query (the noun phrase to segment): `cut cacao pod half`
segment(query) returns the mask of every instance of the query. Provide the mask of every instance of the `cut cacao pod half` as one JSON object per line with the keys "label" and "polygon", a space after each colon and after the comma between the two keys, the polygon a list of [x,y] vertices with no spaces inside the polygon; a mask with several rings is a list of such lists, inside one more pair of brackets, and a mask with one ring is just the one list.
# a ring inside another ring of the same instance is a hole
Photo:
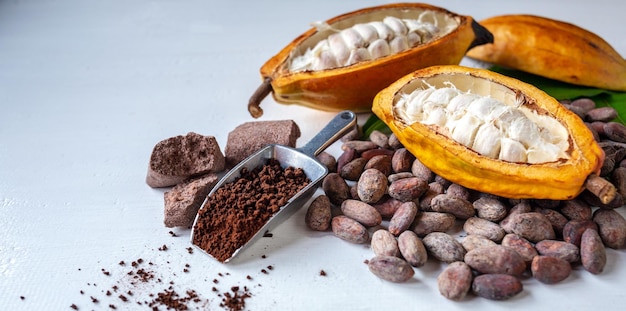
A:
{"label": "cut cacao pod half", "polygon": [[286,104],[298,104],[321,110],[333,111],[340,110],[351,110],[357,112],[370,111],[372,101],[376,93],[402,76],[414,70],[434,65],[458,64],[470,48],[493,41],[493,35],[469,16],[462,16],[431,5],[415,3],[396,3],[362,9],[337,16],[317,25],[299,36],[266,62],[260,69],[262,84],[249,99],[248,110],[255,119],[262,115],[261,101],[271,93],[276,102]]}
{"label": "cut cacao pod half", "polygon": [[[585,124],[579,117],[562,106],[558,101],[532,85],[488,70],[449,65],[425,68],[406,75],[378,93],[374,100],[372,110],[387,125],[409,151],[434,172],[444,178],[468,188],[509,198],[527,198],[565,200],[574,198],[591,184],[594,192],[604,201],[611,201],[615,195],[615,188],[607,181],[597,176],[604,160],[604,153]],[[599,180],[601,187],[596,187]]]}

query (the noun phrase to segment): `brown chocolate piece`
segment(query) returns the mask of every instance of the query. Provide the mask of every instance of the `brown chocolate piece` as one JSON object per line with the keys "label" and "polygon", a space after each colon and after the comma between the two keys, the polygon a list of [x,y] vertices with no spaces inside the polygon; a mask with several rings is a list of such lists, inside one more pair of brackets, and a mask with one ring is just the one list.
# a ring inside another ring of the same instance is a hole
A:
{"label": "brown chocolate piece", "polygon": [[228,134],[228,138],[225,150],[225,155],[227,166],[232,167],[253,153],[270,144],[278,144],[291,147],[295,147],[297,138],[299,138],[301,134],[299,127],[293,120],[279,120],[277,121],[254,121],[241,124]]}
{"label": "brown chocolate piece", "polygon": [[164,223],[166,227],[192,227],[196,214],[204,200],[211,190],[218,183],[218,176],[215,174],[209,174],[202,177],[190,180],[186,182],[177,185],[170,190],[164,193],[165,208],[164,215]]}
{"label": "brown chocolate piece", "polygon": [[150,187],[164,187],[173,186],[187,180],[192,177],[200,176],[212,172],[219,172],[224,170],[225,166],[225,158],[214,136],[205,136],[190,132],[184,136],[180,135],[160,141],[154,148],[151,154],[146,182]]}

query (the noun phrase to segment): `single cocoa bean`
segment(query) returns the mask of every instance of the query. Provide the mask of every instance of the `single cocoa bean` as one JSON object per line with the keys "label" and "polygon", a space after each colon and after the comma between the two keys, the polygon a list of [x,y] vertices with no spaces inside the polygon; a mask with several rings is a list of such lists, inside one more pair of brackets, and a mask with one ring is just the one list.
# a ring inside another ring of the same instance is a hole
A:
{"label": "single cocoa bean", "polygon": [[420,212],[416,217],[415,221],[413,225],[413,230],[418,236],[423,237],[433,232],[446,232],[454,226],[456,217],[453,215],[448,213],[432,212]]}
{"label": "single cocoa bean", "polygon": [[493,246],[497,245],[495,242],[485,237],[485,236],[473,234],[468,234],[461,242],[466,251],[470,251],[477,248],[482,247]]}
{"label": "single cocoa bean", "polygon": [[505,235],[505,231],[497,224],[488,220],[483,219],[478,217],[469,217],[464,223],[463,228],[466,233],[476,235],[480,235],[485,237],[495,242],[500,242]]}
{"label": "single cocoa bean", "polygon": [[467,200],[460,197],[455,196],[446,193],[435,196],[431,201],[431,207],[433,211],[453,214],[456,218],[461,219],[467,219],[475,215],[475,210],[471,202]]}
{"label": "single cocoa bean", "polygon": [[369,137],[371,141],[381,148],[386,149],[390,148],[389,147],[389,139],[387,135],[382,132],[378,130],[374,130],[370,133]]}
{"label": "single cocoa bean", "polygon": [[350,187],[344,179],[337,173],[330,173],[322,180],[322,188],[325,194],[333,205],[339,206],[347,199],[351,198],[350,191]]}
{"label": "single cocoa bean", "polygon": [[585,114],[595,108],[596,108],[596,104],[592,99],[586,98],[581,98],[571,101],[570,104],[571,106],[578,107],[582,109],[585,113]]}
{"label": "single cocoa bean", "polygon": [[415,159],[415,156],[405,148],[396,149],[392,157],[392,168],[393,172],[397,173],[404,172],[410,172],[412,166]]}
{"label": "single cocoa bean", "polygon": [[403,202],[385,195],[382,199],[375,203],[371,204],[380,214],[383,219],[390,219],[395,213],[399,207]]}
{"label": "single cocoa bean", "polygon": [[611,174],[611,179],[616,188],[618,193],[625,197],[626,193],[626,167],[616,167]]}
{"label": "single cocoa bean", "polygon": [[534,257],[538,255],[538,253],[534,246],[526,239],[518,235],[513,233],[508,233],[510,234],[506,234],[502,240],[501,245],[505,247],[509,248],[517,252],[522,258],[527,263],[531,262]]}
{"label": "single cocoa bean", "polygon": [[598,232],[605,246],[614,249],[620,249],[626,245],[626,219],[621,214],[614,210],[598,209],[593,213],[593,221],[598,225]]}
{"label": "single cocoa bean", "polygon": [[580,261],[580,252],[579,247],[571,243],[563,241],[555,240],[544,240],[535,244],[535,248],[540,255],[553,257],[562,259],[568,262],[572,263],[576,263]]}
{"label": "single cocoa bean", "polygon": [[545,284],[554,284],[562,281],[566,279],[571,273],[572,269],[570,263],[562,259],[554,257],[544,256],[537,256],[532,260],[531,267],[531,272],[534,278]]}
{"label": "single cocoa bean", "polygon": [[507,216],[508,212],[508,208],[502,201],[492,197],[486,196],[482,196],[472,202],[478,217],[494,222],[499,222]]}
{"label": "single cocoa bean", "polygon": [[440,232],[432,232],[425,236],[422,241],[429,254],[434,258],[442,262],[450,263],[456,261],[462,261],[465,256],[466,252],[461,243],[455,239],[455,238],[448,234]]}
{"label": "single cocoa bean", "polygon": [[399,235],[410,227],[414,221],[418,211],[417,205],[413,202],[409,201],[410,202],[405,202],[401,205],[399,207],[392,217],[389,222],[388,228],[389,232],[395,236]]}
{"label": "single cocoa bean", "polygon": [[499,245],[494,246],[484,247],[474,249],[468,252],[464,257],[464,261],[473,269],[481,273],[490,274],[507,274],[517,276],[521,275],[526,270],[526,263],[522,257],[515,251],[509,248]]}
{"label": "single cocoa bean", "polygon": [[415,158],[413,162],[411,167],[411,171],[415,177],[419,178],[428,182],[432,181],[435,175],[432,171],[422,163],[419,159]]}
{"label": "single cocoa bean", "polygon": [[341,155],[337,158],[337,167],[336,172],[341,172],[343,168],[344,165],[352,161],[356,158],[356,152],[354,149],[348,148],[343,151]]}
{"label": "single cocoa bean", "polygon": [[372,227],[381,224],[382,220],[382,217],[378,211],[372,206],[364,202],[357,200],[349,199],[344,201],[341,205],[341,210],[344,215],[358,222],[366,227]]}
{"label": "single cocoa bean", "polygon": [[357,191],[359,199],[366,203],[373,203],[377,202],[386,194],[388,185],[388,180],[385,174],[378,170],[369,168],[363,172],[358,180],[357,187]]}
{"label": "single cocoa bean", "polygon": [[598,274],[602,273],[607,261],[607,256],[605,247],[598,232],[595,229],[587,228],[583,233],[581,237],[581,247],[580,245],[581,261],[584,269],[593,274]]}
{"label": "single cocoa bean", "polygon": [[429,188],[428,182],[416,177],[411,177],[409,178],[405,178],[391,182],[388,187],[388,192],[389,196],[404,202],[414,201],[424,194]]}
{"label": "single cocoa bean", "polygon": [[428,258],[427,251],[422,241],[414,232],[410,231],[404,231],[397,238],[399,250],[402,256],[411,266],[416,267],[421,267],[426,263]]}
{"label": "single cocoa bean", "polygon": [[363,225],[356,221],[348,217],[340,215],[335,217],[331,221],[331,227],[334,234],[338,237],[346,241],[357,244],[361,244],[366,243],[369,239],[369,234],[367,230]]}
{"label": "single cocoa bean", "polygon": [[391,133],[388,138],[388,143],[391,149],[392,149],[396,150],[404,147],[397,137],[394,133]]}
{"label": "single cocoa bean", "polygon": [[626,143],[626,126],[621,123],[617,122],[606,122],[603,127],[605,136],[610,140],[622,143]]}
{"label": "single cocoa bean", "polygon": [[419,202],[419,206],[422,211],[432,211],[432,207],[431,203],[433,198],[438,195],[444,193],[444,187],[441,183],[437,182],[432,182],[428,184],[428,188],[424,194],[420,197]]}
{"label": "single cocoa bean", "polygon": [[531,205],[526,201],[522,201],[514,205],[509,211],[509,214],[499,223],[502,228],[508,233],[513,233],[513,225],[512,220],[516,215],[530,212],[532,209]]}
{"label": "single cocoa bean", "polygon": [[332,216],[331,209],[331,205],[330,201],[327,196],[323,195],[319,195],[313,200],[307,209],[305,216],[305,222],[310,229],[318,231],[325,231],[329,229],[331,221]]}
{"label": "single cocoa bean", "polygon": [[562,234],[564,226],[569,220],[563,215],[557,211],[553,209],[541,208],[537,208],[533,211],[543,214],[548,220],[551,224],[556,236],[557,235],[559,236]]}
{"label": "single cocoa bean", "polygon": [[547,218],[542,213],[530,212],[515,215],[511,220],[512,232],[521,236],[534,243],[548,239],[554,239],[556,236],[552,225]]}
{"label": "single cocoa bean", "polygon": [[371,237],[371,247],[373,251],[376,256],[399,256],[399,249],[398,242],[393,234],[388,231],[384,229],[379,229],[374,232]]}
{"label": "single cocoa bean", "polygon": [[365,166],[367,162],[367,159],[361,158],[356,158],[342,166],[338,171],[341,177],[347,180],[352,181],[357,181],[363,172]]}
{"label": "single cocoa bean", "polygon": [[364,167],[364,170],[373,169],[375,169],[381,172],[384,176],[389,176],[392,172],[391,159],[391,155],[377,155],[370,158]]}
{"label": "single cocoa bean", "polygon": [[321,151],[316,157],[316,159],[324,165],[328,169],[329,173],[333,173],[337,171],[337,161],[335,157],[329,153],[325,151]]}
{"label": "single cocoa bean", "polygon": [[397,283],[406,282],[414,276],[414,271],[411,265],[404,260],[393,256],[376,256],[368,261],[369,270],[378,277],[384,280]]}
{"label": "single cocoa bean", "polygon": [[560,210],[563,215],[570,220],[576,219],[581,220],[587,220],[592,219],[592,210],[590,206],[584,201],[580,199],[576,198],[575,199],[563,201]]}
{"label": "single cocoa bean", "polygon": [[597,108],[591,109],[591,110],[587,112],[587,115],[586,120],[592,122],[597,121],[604,122],[608,122],[616,118],[617,116],[617,112],[614,108],[610,107],[599,107]]}
{"label": "single cocoa bean", "polygon": [[563,241],[568,242],[580,247],[580,243],[581,237],[583,233],[587,228],[597,230],[597,224],[591,220],[571,220],[564,226],[563,233]]}
{"label": "single cocoa bean", "polygon": [[375,143],[371,141],[352,140],[350,141],[346,141],[343,143],[341,148],[342,150],[353,149],[359,154],[365,151],[370,149],[374,149],[378,147]]}
{"label": "single cocoa bean", "polygon": [[505,274],[485,274],[475,277],[472,283],[472,292],[478,296],[492,300],[506,300],[511,298],[523,291],[523,286],[520,280],[513,276]]}
{"label": "single cocoa bean", "polygon": [[393,183],[393,182],[401,179],[414,177],[414,175],[412,173],[408,172],[399,172],[401,173],[397,173],[391,174],[388,176],[388,179],[389,183]]}
{"label": "single cocoa bean", "polygon": [[472,286],[473,275],[469,266],[463,262],[458,261],[449,264],[439,275],[437,279],[438,288],[441,295],[451,300],[458,301],[462,300],[468,293]]}
{"label": "single cocoa bean", "polygon": [[464,199],[465,200],[470,201],[471,196],[471,192],[466,188],[458,184],[454,183],[452,183],[447,187],[446,192],[448,195]]}
{"label": "single cocoa bean", "polygon": [[368,161],[372,159],[373,157],[378,156],[384,155],[385,156],[392,156],[394,152],[393,150],[376,148],[378,149],[371,149],[364,151],[360,154],[360,157],[367,159]]}

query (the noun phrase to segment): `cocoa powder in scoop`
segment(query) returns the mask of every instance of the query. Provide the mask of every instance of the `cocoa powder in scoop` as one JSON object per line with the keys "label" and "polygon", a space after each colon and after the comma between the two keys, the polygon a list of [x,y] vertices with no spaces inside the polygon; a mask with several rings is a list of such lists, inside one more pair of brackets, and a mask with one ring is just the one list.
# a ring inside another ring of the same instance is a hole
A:
{"label": "cocoa powder in scoop", "polygon": [[199,212],[198,218],[194,229],[193,244],[200,247],[219,261],[223,262],[230,258],[236,250],[240,248],[253,237],[270,218],[296,194],[310,182],[301,168],[288,167],[283,169],[278,161],[270,158],[267,163],[252,170],[242,169],[239,177],[232,182],[225,184],[208,197],[204,207]]}

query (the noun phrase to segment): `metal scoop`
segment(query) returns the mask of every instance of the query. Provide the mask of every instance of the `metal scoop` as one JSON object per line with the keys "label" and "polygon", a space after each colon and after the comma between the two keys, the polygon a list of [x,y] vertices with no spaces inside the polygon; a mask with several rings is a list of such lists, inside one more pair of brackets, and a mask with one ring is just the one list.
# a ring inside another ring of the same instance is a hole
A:
{"label": "metal scoop", "polygon": [[[242,246],[238,249],[227,259],[222,262],[226,263],[242,251],[290,216],[310,199],[328,172],[327,168],[314,157],[356,126],[356,114],[351,111],[342,111],[333,118],[322,130],[305,145],[296,149],[286,146],[274,144],[267,146],[251,155],[230,170],[216,185],[209,194],[199,210],[204,208],[207,203],[207,199],[218,189],[226,183],[232,182],[239,177],[242,169],[252,170],[265,164],[268,159],[277,159],[283,168],[290,166],[303,169],[306,175],[310,179],[310,183],[295,195],[270,218],[261,229],[257,232]],[[201,213],[197,213],[191,233],[191,241],[194,246],[207,255],[215,257],[194,243],[194,232]]]}

